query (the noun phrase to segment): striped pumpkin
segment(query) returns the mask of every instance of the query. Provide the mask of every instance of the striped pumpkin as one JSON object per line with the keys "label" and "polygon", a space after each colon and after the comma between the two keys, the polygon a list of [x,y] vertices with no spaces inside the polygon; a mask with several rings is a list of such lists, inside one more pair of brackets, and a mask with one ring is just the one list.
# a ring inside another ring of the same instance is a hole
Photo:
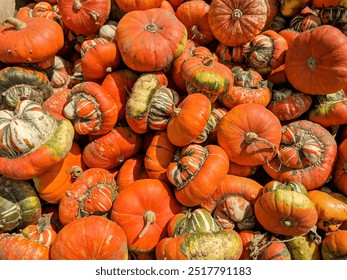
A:
{"label": "striped pumpkin", "polygon": [[38,220],[41,214],[41,206],[40,201],[32,184],[28,181],[11,179],[3,176],[0,179],[0,233],[9,232],[15,229],[21,229],[31,224],[35,224]]}

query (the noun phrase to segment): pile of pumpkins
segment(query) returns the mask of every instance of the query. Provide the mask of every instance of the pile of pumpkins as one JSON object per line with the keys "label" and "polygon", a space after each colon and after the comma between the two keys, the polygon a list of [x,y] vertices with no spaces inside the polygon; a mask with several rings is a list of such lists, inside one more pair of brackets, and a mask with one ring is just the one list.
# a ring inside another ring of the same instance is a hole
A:
{"label": "pile of pumpkins", "polygon": [[106,259],[129,260],[334,260],[347,258],[347,89],[347,1],[329,0],[147,0],[35,0],[19,8],[0,25],[0,260],[102,260]]}

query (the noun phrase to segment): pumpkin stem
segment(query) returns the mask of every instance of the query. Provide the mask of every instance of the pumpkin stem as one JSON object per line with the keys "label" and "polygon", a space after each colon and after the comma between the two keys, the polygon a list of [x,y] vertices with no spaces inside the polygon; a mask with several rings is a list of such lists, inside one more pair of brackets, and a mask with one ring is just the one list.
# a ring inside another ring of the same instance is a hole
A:
{"label": "pumpkin stem", "polygon": [[232,14],[232,18],[235,20],[239,20],[242,16],[243,14],[241,10],[237,9],[233,10]]}
{"label": "pumpkin stem", "polygon": [[27,25],[26,24],[26,23],[16,18],[12,17],[8,17],[5,21],[5,23],[8,23],[14,25],[15,29],[16,30],[20,30],[25,29]]}
{"label": "pumpkin stem", "polygon": [[139,234],[139,238],[143,237],[144,235],[147,231],[150,225],[154,223],[156,220],[156,215],[153,211],[149,210],[144,213],[144,217],[145,225],[141,232]]}
{"label": "pumpkin stem", "polygon": [[82,168],[79,166],[73,166],[71,167],[69,172],[71,176],[74,179],[78,179],[76,178],[80,177],[83,172]]}
{"label": "pumpkin stem", "polygon": [[144,28],[145,30],[150,32],[152,33],[156,33],[159,28],[156,24],[152,23],[147,24]]}
{"label": "pumpkin stem", "polygon": [[310,56],[307,60],[307,63],[310,69],[315,69],[317,66],[317,61],[314,57]]}
{"label": "pumpkin stem", "polygon": [[247,144],[250,144],[254,142],[255,141],[260,141],[266,144],[272,148],[275,153],[277,150],[276,146],[274,144],[263,138],[258,137],[258,135],[254,132],[247,132],[245,136],[245,140]]}
{"label": "pumpkin stem", "polygon": [[105,70],[106,73],[111,73],[113,71],[112,68],[113,67],[107,67]]}
{"label": "pumpkin stem", "polygon": [[75,0],[73,4],[73,9],[76,10],[80,10],[82,8],[82,4],[80,0]]}
{"label": "pumpkin stem", "polygon": [[192,34],[193,32],[192,40],[196,37],[198,37],[203,38],[204,36],[199,30],[197,25],[193,25],[191,28]]}

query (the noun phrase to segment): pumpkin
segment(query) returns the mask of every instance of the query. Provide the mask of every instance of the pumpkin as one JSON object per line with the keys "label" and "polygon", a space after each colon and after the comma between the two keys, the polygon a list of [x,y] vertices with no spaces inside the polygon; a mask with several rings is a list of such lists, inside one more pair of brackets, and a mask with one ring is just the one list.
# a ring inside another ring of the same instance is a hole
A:
{"label": "pumpkin", "polygon": [[307,120],[296,120],[282,127],[282,134],[281,141],[277,156],[267,163],[263,165],[264,170],[275,180],[282,182],[293,181],[299,182],[305,186],[307,190],[311,190],[321,187],[330,177],[337,152],[337,144],[333,136],[324,128],[320,125]]}
{"label": "pumpkin", "polygon": [[217,222],[224,228],[241,230],[246,229],[251,229],[255,227],[256,221],[253,209],[253,206],[255,201],[261,193],[263,186],[252,179],[228,174],[220,183],[213,194],[200,203],[201,207],[209,211]]}
{"label": "pumpkin", "polygon": [[227,174],[229,165],[229,161],[226,153],[220,146],[211,144],[212,145],[202,146],[198,144],[191,144],[182,148],[180,156],[168,165],[167,170],[167,175],[168,179],[174,186],[175,196],[180,203],[185,206],[196,206],[213,194],[218,186],[219,182],[224,179]]}
{"label": "pumpkin", "polygon": [[308,191],[308,196],[314,204],[316,209],[317,209],[318,215],[317,227],[327,232],[332,232],[338,230],[341,224],[347,220],[347,203],[342,201],[328,193],[320,190],[315,189]]}
{"label": "pumpkin", "polygon": [[230,110],[226,114],[219,123],[217,129],[217,139],[218,143],[227,153],[230,161],[243,165],[257,166],[269,161],[277,154],[281,138],[281,132],[282,130],[280,122],[272,112],[262,105],[253,103],[246,103],[237,105]]}
{"label": "pumpkin", "polygon": [[17,105],[14,111],[4,110],[0,110],[0,118],[1,122],[0,131],[1,138],[0,149],[0,174],[14,179],[23,180],[30,179],[41,174],[64,159],[70,151],[73,141],[74,132],[73,127],[69,120],[57,120],[43,109],[38,103],[30,100],[22,100]]}
{"label": "pumpkin", "polygon": [[300,13],[300,11],[308,5],[311,1],[311,0],[284,0],[280,1],[280,13],[285,17],[291,18]]}
{"label": "pumpkin", "polygon": [[0,107],[3,108],[13,110],[16,106],[20,100],[25,100],[25,99],[34,101],[40,105],[52,95],[53,89],[47,75],[42,72],[31,69],[26,67],[16,66],[9,66],[0,70],[0,90],[1,94],[0,103]]}
{"label": "pumpkin", "polygon": [[211,43],[215,39],[208,22],[208,12],[210,7],[209,4],[204,1],[189,1],[183,3],[177,7],[175,14],[179,21],[181,21],[185,26],[187,30],[188,35],[188,39],[190,39],[196,42],[200,45],[205,45]]}
{"label": "pumpkin", "polygon": [[0,233],[5,232],[10,232],[16,229],[21,229],[31,224],[35,224],[41,215],[41,206],[39,198],[34,187],[30,181],[22,180],[16,180],[2,176],[0,178]]}
{"label": "pumpkin", "polygon": [[172,144],[169,139],[165,130],[158,132],[154,135],[150,144],[146,151],[144,159],[144,165],[147,174],[149,178],[159,179],[167,183],[169,183],[167,176],[167,168],[172,161],[174,160],[174,156],[177,149],[177,147]]}
{"label": "pumpkin", "polygon": [[[228,91],[233,84],[234,79],[232,74],[229,68],[223,64],[219,62],[213,56],[204,56],[200,57],[196,54],[191,56],[187,58],[181,65],[181,74],[183,78],[186,82],[186,86],[188,94],[201,93],[208,97],[208,98],[212,103],[217,100],[219,95],[224,93]],[[199,50],[203,49],[199,46]],[[197,50],[198,46],[193,52]]]}
{"label": "pumpkin", "polygon": [[240,257],[241,260],[291,260],[291,256],[286,244],[275,236],[270,234],[252,230],[239,230],[239,235],[242,241],[243,249],[242,253]]}
{"label": "pumpkin", "polygon": [[325,236],[322,241],[321,248],[321,255],[323,260],[345,260],[347,255],[347,246],[346,242],[347,238],[347,230],[341,230],[339,231],[333,232]]}
{"label": "pumpkin", "polygon": [[[116,34],[117,22],[117,21],[110,19],[108,19],[100,28],[98,32],[98,37],[107,39],[108,41],[113,42],[114,42]],[[112,10],[112,5],[111,8]]]}
{"label": "pumpkin", "polygon": [[89,81],[90,82],[82,82],[74,86],[70,91],[67,102],[63,109],[64,116],[71,121],[76,132],[81,135],[89,134],[90,135],[100,135],[109,132],[113,127],[117,121],[118,115],[116,104],[114,100],[103,87],[97,83]]}
{"label": "pumpkin", "polygon": [[229,167],[228,174],[242,177],[248,177],[254,174],[259,168],[259,166],[253,166],[241,165],[231,161],[229,161]]}
{"label": "pumpkin", "polygon": [[225,65],[229,68],[231,69],[235,66],[239,66],[244,64],[245,62],[245,58],[242,53],[243,46],[239,46],[231,47],[233,46],[228,46],[220,42],[219,42],[216,48],[215,53],[218,57],[218,61]]}
{"label": "pumpkin", "polygon": [[[315,95],[323,95],[335,92],[347,86],[346,78],[347,72],[347,57],[340,55],[347,52],[347,38],[339,29],[330,25],[323,25],[316,28],[307,30],[299,34],[288,48],[285,58],[285,69],[286,75],[292,86],[303,93]],[[328,34],[335,40],[329,40],[326,34]],[[302,46],[307,46],[303,50]],[[318,48],[315,46],[325,46]]]}
{"label": "pumpkin", "polygon": [[86,169],[85,165],[82,159],[82,150],[80,146],[74,141],[70,150],[66,157],[60,162],[38,176],[34,177],[33,180],[36,189],[40,198],[45,201],[52,204],[58,204],[60,200],[64,194],[67,188],[69,188],[76,178],[80,175],[79,173]]}
{"label": "pumpkin", "polygon": [[315,28],[321,25],[322,23],[317,10],[314,10],[307,6],[305,8],[301,10],[299,14],[295,16],[291,19],[289,24],[289,28],[302,32],[306,30]]}
{"label": "pumpkin", "polygon": [[224,92],[219,95],[218,100],[226,107],[230,109],[240,104],[249,103],[255,103],[260,105],[267,106],[270,102],[272,95],[271,85],[267,81],[262,78],[261,74],[252,68],[244,69],[240,66],[234,66],[231,70],[234,80],[233,85],[229,90]]}
{"label": "pumpkin", "polygon": [[181,213],[176,214],[169,220],[168,227],[168,237],[175,237],[184,235],[193,232],[215,232],[221,229],[219,225],[212,216],[209,211],[203,208],[197,208],[193,210],[188,209],[188,210]]}
{"label": "pumpkin", "polygon": [[309,95],[303,93],[293,89],[289,87],[280,87],[280,88],[272,90],[272,99],[267,107],[280,121],[290,121],[298,118],[308,111],[312,104],[313,98]]}
{"label": "pumpkin", "polygon": [[218,41],[228,46],[240,46],[245,44],[251,40],[262,31],[265,26],[267,18],[267,5],[265,0],[212,0],[210,6],[208,13],[208,23],[213,34]]}
{"label": "pumpkin", "polygon": [[[50,259],[53,260],[125,260],[128,258],[128,254],[126,236],[121,227],[114,222],[105,217],[93,215],[92,216],[80,218],[68,224],[61,229],[51,247],[50,252]],[[82,234],[75,234],[77,233],[84,233]]]}
{"label": "pumpkin", "polygon": [[31,240],[27,238],[20,234],[14,234],[4,233],[0,235],[0,259],[3,260],[49,260],[49,247],[47,246]]}
{"label": "pumpkin", "polygon": [[285,57],[288,46],[287,41],[280,35],[276,32],[272,30],[266,30],[261,33],[245,44],[242,52],[246,59],[249,65],[263,75],[269,74],[272,70],[276,68],[285,63]]}
{"label": "pumpkin", "polygon": [[132,0],[115,0],[116,3],[119,8],[123,11],[127,13],[128,12],[136,10],[145,10],[153,8],[159,8],[161,5],[163,1],[164,0],[144,0],[140,1]]}
{"label": "pumpkin", "polygon": [[80,173],[80,174],[76,179],[66,190],[59,203],[59,218],[62,224],[65,225],[79,218],[94,215],[102,215],[107,214],[111,210],[113,202],[116,198],[118,194],[116,183],[113,174],[107,170],[102,168],[90,168]]}
{"label": "pumpkin", "polygon": [[259,223],[268,231],[275,234],[280,234],[288,236],[297,236],[308,233],[316,224],[318,220],[318,213],[313,202],[311,200],[306,193],[306,188],[302,185],[295,182],[282,183],[277,181],[271,181],[265,185],[263,194],[255,201],[254,210],[255,215]]}
{"label": "pumpkin", "polygon": [[135,181],[141,179],[145,179],[149,178],[145,167],[144,160],[145,155],[141,154],[132,157],[124,161],[120,167],[116,177],[116,182],[118,187],[118,191],[120,192],[129,186]]}
{"label": "pumpkin", "polygon": [[[176,91],[166,86],[167,85],[156,86],[155,80],[152,81],[143,76],[140,76],[134,85],[126,104],[126,120],[130,127],[136,132],[140,134],[143,134],[151,130],[155,130],[160,131],[166,129],[169,119],[179,101],[179,96]],[[151,74],[143,74],[147,76]]]}
{"label": "pumpkin", "polygon": [[54,56],[64,45],[64,35],[61,26],[53,20],[37,17],[30,17],[20,20],[12,17],[6,19],[5,24],[0,27],[0,61],[11,64],[16,63],[35,63],[44,61]]}
{"label": "pumpkin", "polygon": [[164,71],[169,69],[174,59],[178,57],[182,52],[187,40],[187,31],[184,25],[168,10],[160,8],[154,8],[145,10],[137,10],[126,13],[118,23],[116,31],[116,40],[123,62],[132,70],[141,72]]}
{"label": "pumpkin", "polygon": [[120,69],[110,73],[108,73],[101,83],[101,85],[115,100],[118,112],[118,121],[125,120],[125,109],[127,100],[130,93],[134,84],[138,77],[138,76],[135,72],[128,69]]}
{"label": "pumpkin", "polygon": [[312,0],[312,4],[315,8],[319,8],[336,7],[342,7],[347,8],[347,3],[343,0]]}
{"label": "pumpkin", "polygon": [[242,242],[238,233],[233,230],[221,230],[214,232],[194,232],[176,237],[168,237],[161,240],[158,244],[155,250],[157,260],[238,260],[242,252]]}
{"label": "pumpkin", "polygon": [[94,167],[107,169],[109,170],[122,164],[126,160],[130,158],[140,151],[143,142],[139,134],[135,133],[128,125],[119,122],[107,133],[102,135],[90,136],[88,137],[89,141],[84,148],[82,154],[82,158],[85,164],[89,167]]}
{"label": "pumpkin", "polygon": [[48,215],[44,216],[41,216],[35,224],[28,225],[19,232],[25,237],[33,241],[37,242],[46,246],[51,246],[55,239],[57,235],[57,232],[55,231],[50,223],[50,219]]}
{"label": "pumpkin", "polygon": [[200,135],[204,130],[209,120],[211,113],[211,103],[207,96],[201,93],[193,93],[184,98],[180,104],[175,108],[174,107],[173,113],[170,118],[167,125],[167,134],[170,141],[174,146],[182,147],[192,143],[196,141]]}
{"label": "pumpkin", "polygon": [[66,103],[68,99],[68,97],[70,93],[70,89],[62,87],[62,88],[54,90],[52,94],[42,103],[42,108],[52,115],[58,120],[66,119],[63,113],[63,110]]}
{"label": "pumpkin", "polygon": [[346,182],[347,175],[346,177],[347,169],[347,160],[346,155],[347,155],[346,151],[347,147],[347,139],[345,139],[338,145],[337,158],[336,162],[333,168],[332,180],[334,185],[339,191],[345,195],[347,195],[347,180]]}
{"label": "pumpkin", "polygon": [[320,244],[319,242],[315,240],[310,240],[312,239],[310,235],[310,233],[300,236],[296,236],[296,237],[287,241],[286,242],[287,247],[291,255],[291,259],[296,260],[320,260],[321,258],[320,248]]}
{"label": "pumpkin", "polygon": [[52,73],[50,77],[50,81],[54,89],[61,88],[67,88],[69,85],[71,79],[69,73],[71,73],[70,69],[72,66],[70,62],[57,55],[54,58],[54,62],[52,66],[51,67],[53,73]]}
{"label": "pumpkin", "polygon": [[308,112],[308,120],[317,123],[326,128],[330,127],[333,129],[337,129],[339,125],[347,124],[346,112],[345,110],[347,102],[345,98],[345,94],[344,90],[340,90],[335,93],[324,95],[320,95],[315,98],[317,102],[313,108]]}
{"label": "pumpkin", "polygon": [[62,21],[65,26],[77,34],[87,35],[92,34],[96,34],[100,28],[106,21],[110,13],[111,5],[111,0],[98,0],[94,1],[84,0],[59,0],[57,4]]}
{"label": "pumpkin", "polygon": [[124,231],[127,237],[128,249],[135,252],[148,252],[153,251],[160,240],[167,236],[167,226],[168,222],[173,216],[181,211],[181,207],[169,189],[168,185],[157,179],[141,179],[136,181],[119,193],[112,207],[111,220],[116,222]]}

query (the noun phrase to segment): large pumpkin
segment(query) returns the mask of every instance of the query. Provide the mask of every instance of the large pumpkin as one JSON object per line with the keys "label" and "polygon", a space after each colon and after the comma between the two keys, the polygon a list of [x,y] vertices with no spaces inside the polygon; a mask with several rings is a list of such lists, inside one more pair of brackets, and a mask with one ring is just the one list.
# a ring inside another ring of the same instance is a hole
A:
{"label": "large pumpkin", "polygon": [[131,69],[136,71],[145,72],[165,70],[169,69],[173,60],[181,54],[187,41],[187,31],[184,25],[172,13],[165,9],[157,8],[132,11],[125,14],[118,23],[116,31],[116,40],[120,53],[125,64]]}
{"label": "large pumpkin", "polygon": [[50,259],[53,260],[126,260],[128,257],[128,253],[125,233],[119,225],[105,217],[92,215],[92,216],[81,218],[72,222],[61,229],[51,247],[50,254]]}
{"label": "large pumpkin", "polygon": [[51,115],[44,110],[38,103],[30,100],[22,100],[17,105],[14,111],[4,110],[0,110],[0,118],[1,122],[0,129],[0,174],[14,179],[23,180],[30,179],[41,174],[61,161],[66,157],[70,150],[73,142],[74,130],[70,121],[65,119],[58,121]]}
{"label": "large pumpkin", "polygon": [[111,220],[114,221],[122,227],[127,237],[128,247],[130,251],[139,252],[149,252],[154,250],[159,241],[167,236],[167,225],[170,219],[181,211],[181,207],[169,189],[168,185],[157,179],[141,179],[137,180],[125,189],[121,191],[113,204],[111,215]]}
{"label": "large pumpkin", "polygon": [[306,94],[321,95],[333,93],[347,86],[346,76],[347,74],[347,56],[343,55],[347,53],[347,37],[336,27],[329,25],[323,25],[316,28],[307,30],[298,35],[288,48],[285,59],[285,72],[289,82],[298,90]]}

